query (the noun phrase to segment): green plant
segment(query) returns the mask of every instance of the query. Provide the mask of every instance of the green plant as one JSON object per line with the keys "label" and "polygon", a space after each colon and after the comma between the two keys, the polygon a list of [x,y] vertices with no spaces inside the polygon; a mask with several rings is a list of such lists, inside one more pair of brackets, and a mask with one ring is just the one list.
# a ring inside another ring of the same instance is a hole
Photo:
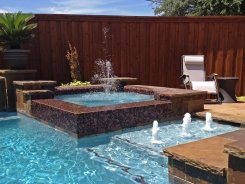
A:
{"label": "green plant", "polygon": [[34,19],[34,15],[30,14],[24,14],[20,12],[16,13],[5,13],[1,15],[0,16],[0,46],[1,48],[14,49],[19,49],[21,48],[21,44],[26,42],[30,40],[35,35],[32,33],[33,29],[37,27],[37,23],[29,23],[29,22],[33,17]]}
{"label": "green plant", "polygon": [[172,16],[219,16],[244,15],[245,13],[245,0],[145,0],[152,2],[153,7],[155,15]]}
{"label": "green plant", "polygon": [[245,102],[245,96],[241,96],[237,97],[238,102],[239,101],[241,101]]}
{"label": "green plant", "polygon": [[62,82],[61,86],[86,86],[90,85],[90,82],[86,81],[85,82],[79,81],[74,81],[69,83],[63,84]]}

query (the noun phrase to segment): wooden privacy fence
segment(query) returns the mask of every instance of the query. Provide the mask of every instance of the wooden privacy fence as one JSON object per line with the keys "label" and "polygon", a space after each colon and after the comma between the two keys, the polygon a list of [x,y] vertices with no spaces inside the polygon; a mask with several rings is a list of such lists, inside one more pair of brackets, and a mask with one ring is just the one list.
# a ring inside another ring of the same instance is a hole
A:
{"label": "wooden privacy fence", "polygon": [[206,67],[207,75],[214,72],[222,76],[236,76],[240,78],[236,88],[237,95],[245,95],[245,34],[245,17],[146,17],[100,16],[66,15],[36,15],[34,22],[38,22],[38,27],[35,31],[36,37],[32,40],[31,49],[30,68],[38,69],[38,79],[46,79],[55,80],[61,83],[70,81],[69,67],[65,57],[68,46],[67,41],[77,48],[79,56],[83,80],[90,80],[94,73],[95,60],[99,58],[106,59],[110,59],[113,65],[115,75],[119,76],[132,77],[138,78],[138,84],[154,85],[172,87],[179,87],[180,84],[179,77],[181,73],[181,55],[192,54],[201,54],[205,55],[206,61]]}

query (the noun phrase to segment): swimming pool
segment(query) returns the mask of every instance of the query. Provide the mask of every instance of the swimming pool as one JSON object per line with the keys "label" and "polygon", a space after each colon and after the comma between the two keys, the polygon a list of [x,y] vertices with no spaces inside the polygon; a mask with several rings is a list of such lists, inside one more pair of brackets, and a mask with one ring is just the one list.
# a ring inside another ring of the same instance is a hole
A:
{"label": "swimming pool", "polygon": [[163,147],[184,143],[239,129],[229,125],[217,124],[212,125],[216,128],[214,132],[205,132],[200,129],[204,126],[204,122],[200,120],[192,120],[190,133],[193,137],[185,138],[179,136],[181,131],[181,121],[164,123],[160,123],[159,139],[164,142],[161,144],[151,144],[151,126],[140,127],[111,133],[77,139],[73,138],[66,134],[49,127],[33,119],[21,115],[0,113],[0,183],[84,183],[121,183],[125,184],[130,183],[168,183],[167,158],[161,155]]}
{"label": "swimming pool", "polygon": [[95,92],[91,93],[86,93],[67,95],[59,95],[54,98],[59,99],[68,102],[86,106],[91,107],[101,106],[110,105],[120,104],[124,103],[137,102],[145,101],[154,100],[154,96],[152,95],[148,95],[131,92],[112,92],[108,93],[102,92]]}

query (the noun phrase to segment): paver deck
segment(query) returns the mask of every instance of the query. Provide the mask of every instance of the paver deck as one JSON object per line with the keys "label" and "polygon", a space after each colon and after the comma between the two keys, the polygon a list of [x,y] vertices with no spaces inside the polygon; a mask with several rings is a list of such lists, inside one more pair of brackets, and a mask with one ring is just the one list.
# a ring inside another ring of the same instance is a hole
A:
{"label": "paver deck", "polygon": [[197,116],[202,118],[206,118],[205,117],[206,112],[211,112],[214,120],[231,122],[233,123],[242,124],[242,126],[245,126],[245,102],[241,102],[237,103],[231,103],[213,104],[205,104],[204,109],[204,111],[196,113]]}
{"label": "paver deck", "polygon": [[190,165],[219,174],[223,175],[228,167],[228,156],[229,155],[224,152],[224,145],[243,139],[243,138],[245,134],[245,129],[241,129],[233,132],[232,133],[228,133],[213,137],[197,141],[176,146],[168,148],[164,150],[165,155],[171,156],[178,160],[181,160],[186,162]]}
{"label": "paver deck", "polygon": [[[197,141],[168,148],[164,149],[164,154],[168,156],[170,160],[169,163],[170,170],[170,174],[174,175],[174,178],[180,178],[186,181],[194,183],[199,182],[210,183],[214,182],[219,183],[226,183],[228,178],[228,183],[238,178],[244,180],[245,176],[243,171],[244,169],[237,171],[229,167],[227,163],[232,163],[233,161],[227,153],[234,155],[237,157],[242,158],[239,163],[235,162],[234,161],[236,168],[238,164],[239,168],[244,168],[244,159],[245,151],[244,152],[245,144],[244,145],[245,137],[245,128],[240,128],[242,129],[236,131],[205,139]],[[204,111],[196,113],[196,116],[203,118],[205,118],[206,112],[211,112],[214,120],[230,122],[234,123],[239,124],[243,127],[245,126],[245,102],[240,102],[238,103],[208,104],[204,105]],[[195,168],[194,171],[190,172],[191,168]],[[195,171],[196,175],[192,173]],[[230,158],[228,162],[228,157]],[[215,177],[211,177],[215,175]]]}

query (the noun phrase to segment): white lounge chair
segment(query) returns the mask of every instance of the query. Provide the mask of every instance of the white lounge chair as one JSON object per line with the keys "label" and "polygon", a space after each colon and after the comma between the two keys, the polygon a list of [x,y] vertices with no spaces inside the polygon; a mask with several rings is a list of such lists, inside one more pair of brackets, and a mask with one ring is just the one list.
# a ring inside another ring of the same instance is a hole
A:
{"label": "white lounge chair", "polygon": [[210,100],[212,99],[207,100],[207,102],[221,102],[219,94],[218,84],[216,78],[217,74],[212,74],[207,78],[210,80],[206,80],[206,74],[204,64],[204,55],[183,55],[181,65],[182,63],[182,74],[181,78],[186,89],[199,90],[203,91],[207,91],[207,93],[215,96],[217,98]]}

